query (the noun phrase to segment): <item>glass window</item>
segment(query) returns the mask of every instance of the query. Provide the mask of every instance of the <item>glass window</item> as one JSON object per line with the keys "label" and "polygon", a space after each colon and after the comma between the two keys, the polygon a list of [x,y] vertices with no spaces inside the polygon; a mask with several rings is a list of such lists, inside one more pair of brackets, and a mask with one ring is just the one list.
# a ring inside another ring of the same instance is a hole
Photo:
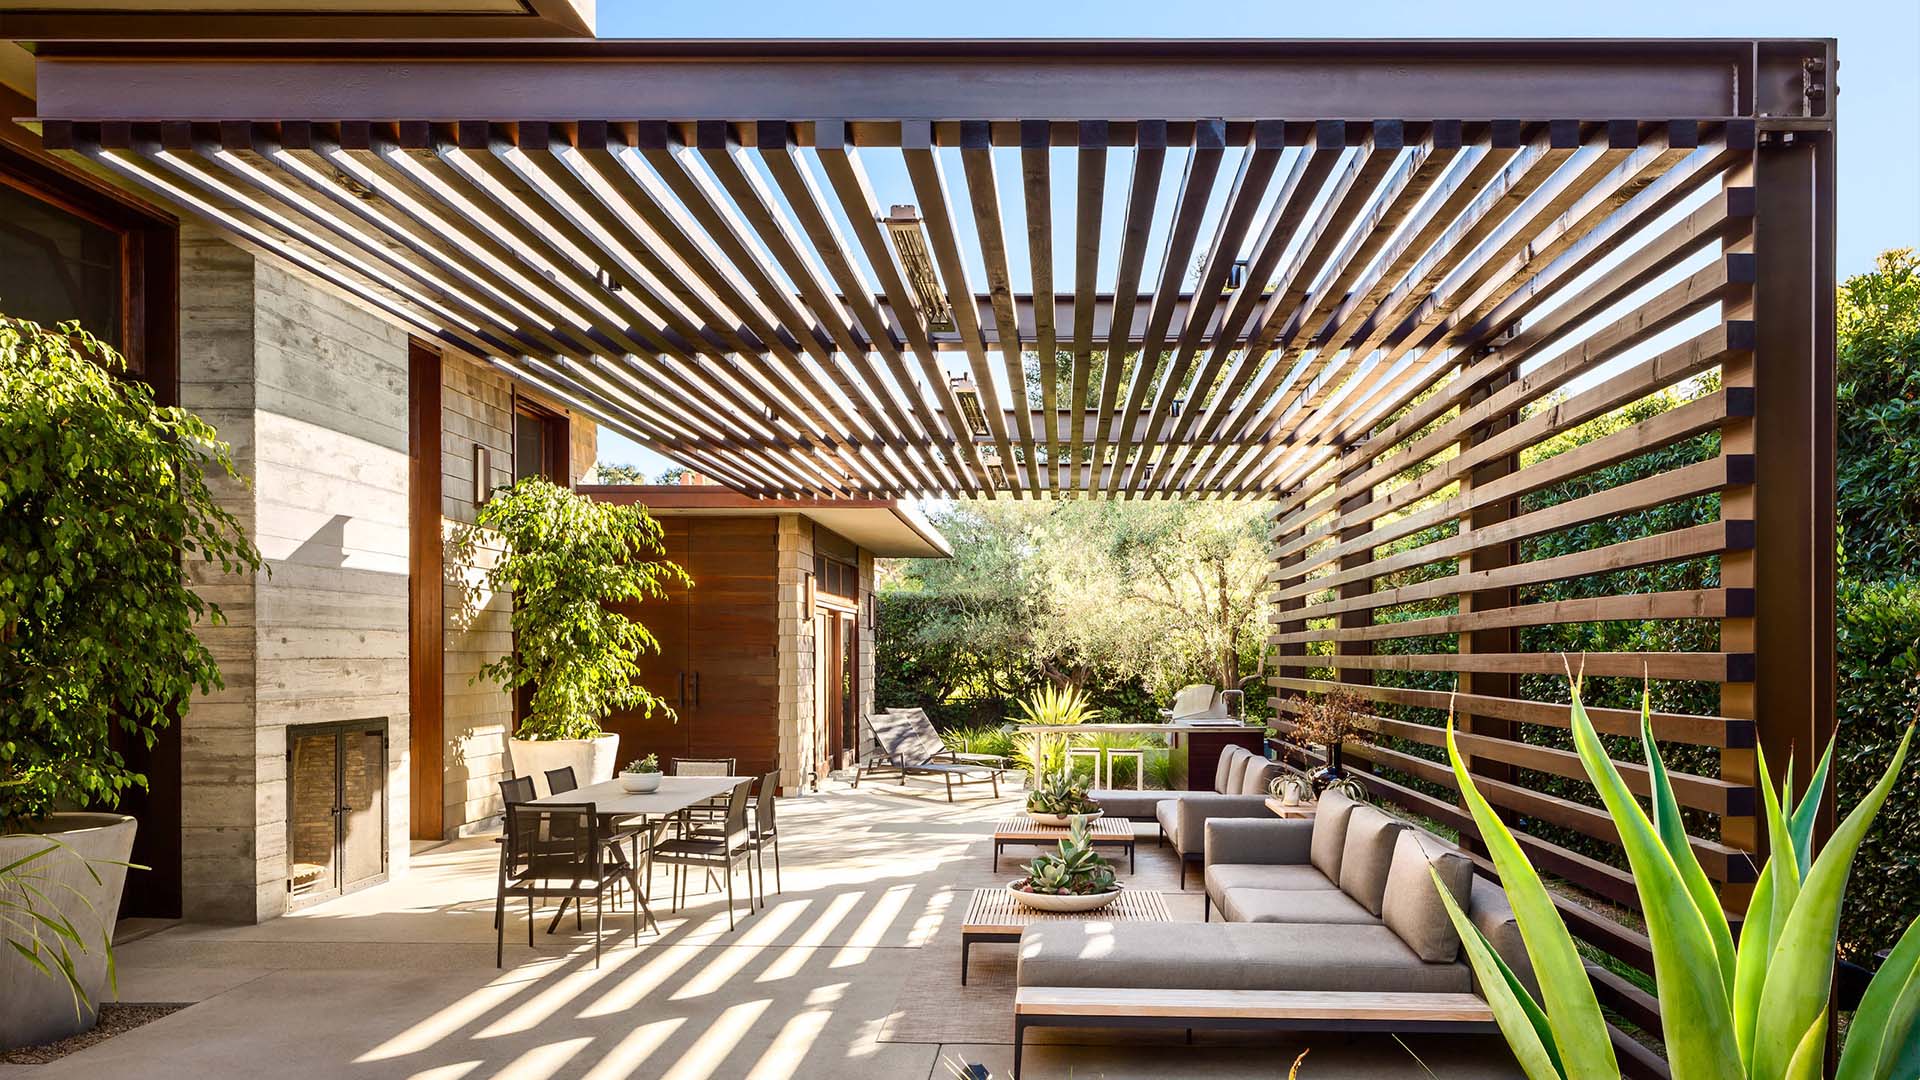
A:
{"label": "glass window", "polygon": [[531,476],[545,476],[547,472],[547,425],[543,418],[518,411],[515,415],[514,446],[514,475],[516,482]]}
{"label": "glass window", "polygon": [[72,214],[5,183],[0,183],[0,312],[49,326],[76,318],[89,331],[124,351],[122,338],[123,234]]}

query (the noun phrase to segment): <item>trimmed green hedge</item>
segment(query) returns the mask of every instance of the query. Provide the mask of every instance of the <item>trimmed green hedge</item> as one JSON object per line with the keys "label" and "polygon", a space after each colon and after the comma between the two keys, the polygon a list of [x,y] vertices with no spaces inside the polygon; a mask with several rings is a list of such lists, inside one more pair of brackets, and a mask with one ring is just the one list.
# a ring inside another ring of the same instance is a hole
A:
{"label": "trimmed green hedge", "polygon": [[[1903,732],[1920,712],[1920,579],[1871,583],[1842,581],[1838,607],[1838,733],[1835,753],[1838,803],[1842,810],[1855,806],[1881,775]],[[1841,939],[1843,953],[1856,960],[1892,946],[1920,906],[1920,778],[1910,777],[1895,787],[1859,852],[1846,898]]]}

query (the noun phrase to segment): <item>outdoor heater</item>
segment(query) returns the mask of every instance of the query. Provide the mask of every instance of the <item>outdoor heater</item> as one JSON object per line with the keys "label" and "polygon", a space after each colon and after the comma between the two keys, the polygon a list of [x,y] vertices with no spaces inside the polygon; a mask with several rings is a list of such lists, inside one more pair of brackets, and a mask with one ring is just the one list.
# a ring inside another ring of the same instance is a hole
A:
{"label": "outdoor heater", "polygon": [[896,204],[891,206],[888,216],[882,219],[892,239],[895,250],[929,331],[951,332],[956,329],[952,311],[942,289],[931,258],[922,219],[914,204]]}
{"label": "outdoor heater", "polygon": [[969,378],[962,376],[950,378],[950,385],[955,398],[958,402],[966,424],[971,434],[977,437],[987,437],[990,431],[978,389]]}

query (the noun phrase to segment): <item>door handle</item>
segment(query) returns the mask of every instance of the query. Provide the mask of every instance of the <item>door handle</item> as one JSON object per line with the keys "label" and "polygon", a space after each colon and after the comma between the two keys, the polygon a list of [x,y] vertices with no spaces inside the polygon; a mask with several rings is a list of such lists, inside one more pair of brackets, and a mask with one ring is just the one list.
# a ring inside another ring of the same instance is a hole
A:
{"label": "door handle", "polygon": [[692,694],[693,706],[697,709],[700,705],[700,674],[696,670],[692,675]]}
{"label": "door handle", "polygon": [[687,675],[685,671],[678,672],[678,708],[682,708],[686,707],[687,701]]}

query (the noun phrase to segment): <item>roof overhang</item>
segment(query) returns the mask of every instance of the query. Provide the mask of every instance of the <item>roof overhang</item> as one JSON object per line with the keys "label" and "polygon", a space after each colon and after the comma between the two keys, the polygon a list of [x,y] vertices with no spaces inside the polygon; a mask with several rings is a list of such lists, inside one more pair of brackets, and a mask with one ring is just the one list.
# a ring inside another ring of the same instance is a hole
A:
{"label": "roof overhang", "polygon": [[[456,347],[476,353],[603,423],[740,490],[766,496],[1045,495],[1269,497],[1323,468],[1347,435],[1376,424],[1538,315],[1544,298],[1589,271],[1659,216],[1722,190],[1762,133],[1830,132],[1832,41],[557,42],[56,46],[41,51],[38,107],[46,141]],[[918,267],[888,238],[887,202],[919,206]],[[879,199],[867,169],[884,158],[897,199]],[[927,294],[943,300],[951,329],[922,316]],[[947,354],[965,354],[958,386]]]}
{"label": "roof overhang", "polygon": [[881,558],[948,558],[953,554],[948,542],[935,526],[913,506],[894,500],[864,499],[756,498],[713,485],[581,485],[577,492],[598,501],[644,505],[653,516],[747,517],[794,513],[806,518]]}
{"label": "roof overhang", "polygon": [[80,41],[141,41],[441,38],[557,38],[590,37],[594,34],[595,0],[137,0],[10,0],[7,11],[0,15],[0,39],[39,42]]}

